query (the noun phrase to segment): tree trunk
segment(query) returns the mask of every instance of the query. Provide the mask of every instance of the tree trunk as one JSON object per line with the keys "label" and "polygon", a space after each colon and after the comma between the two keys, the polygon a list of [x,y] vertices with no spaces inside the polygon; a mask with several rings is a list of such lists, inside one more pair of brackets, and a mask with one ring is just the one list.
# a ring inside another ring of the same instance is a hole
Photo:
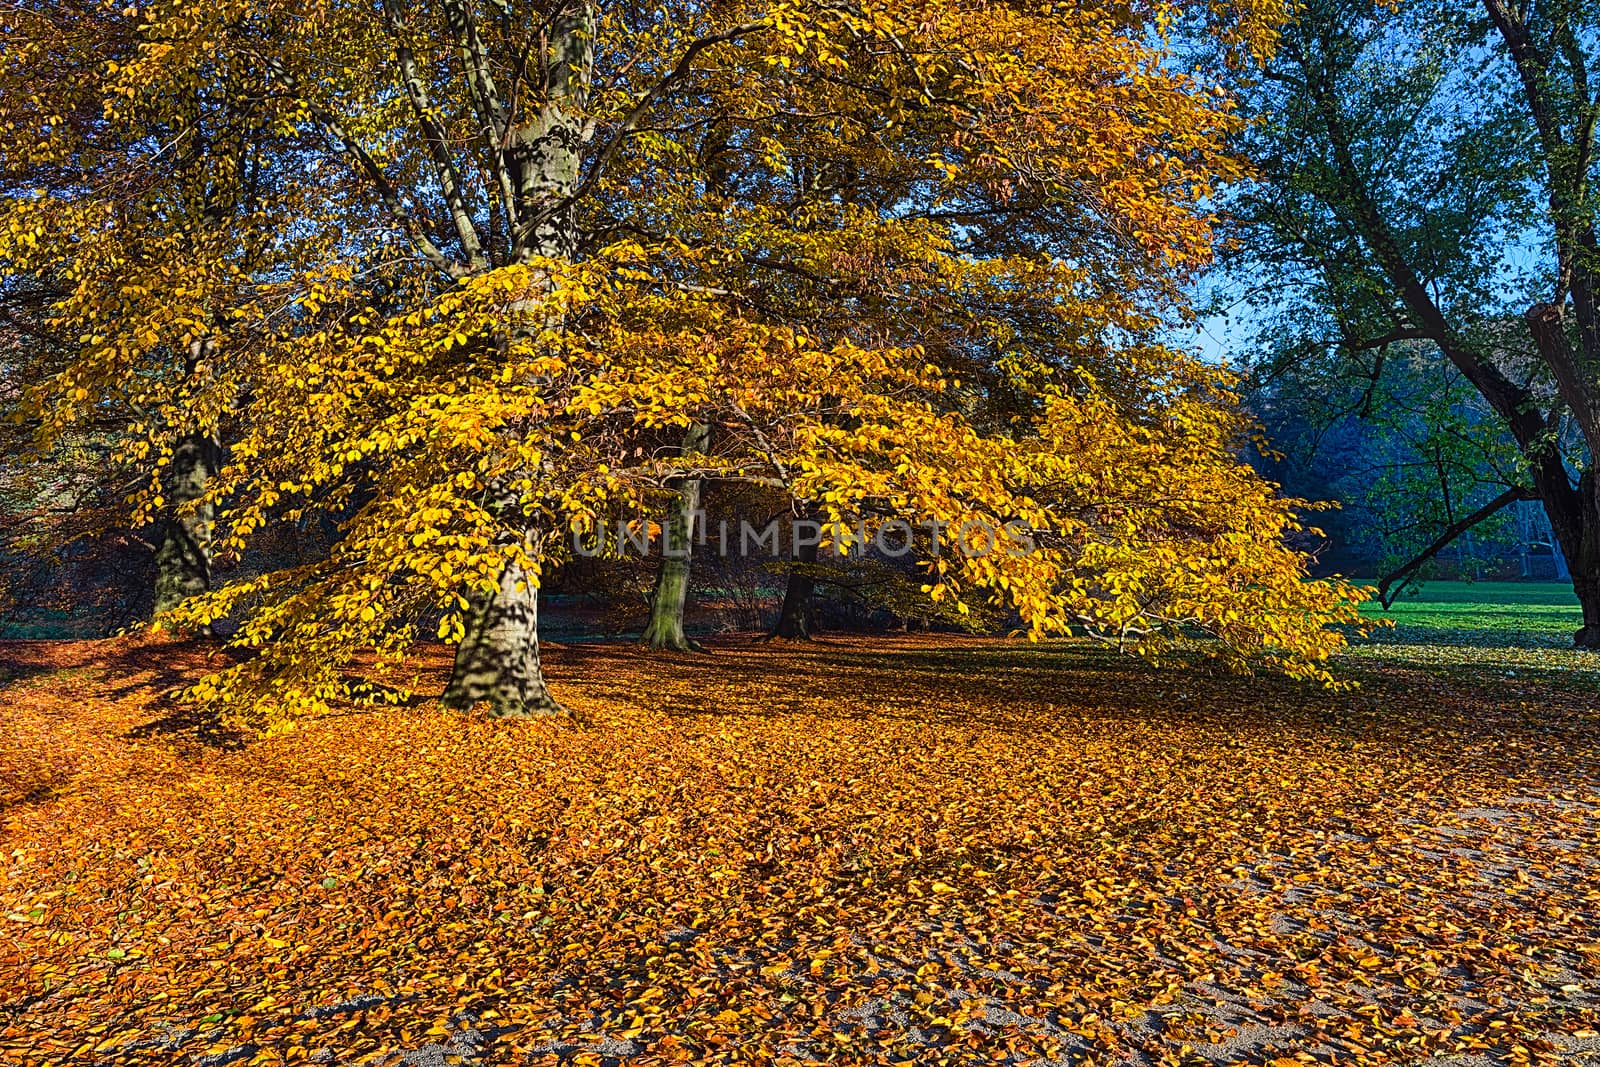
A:
{"label": "tree trunk", "polygon": [[1587,573],[1581,575],[1575,572],[1573,576],[1573,585],[1580,602],[1583,615],[1583,625],[1574,636],[1574,644],[1580,648],[1600,650],[1600,567],[1590,567]]}
{"label": "tree trunk", "polygon": [[[641,643],[652,649],[685,652],[700,651],[702,646],[686,637],[683,619],[692,564],[688,558],[663,558],[660,564],[651,600],[650,616],[641,638]],[[676,508],[672,524],[677,527]]]}
{"label": "tree trunk", "polygon": [[465,636],[457,649],[451,676],[442,700],[447,708],[469,710],[481,702],[488,702],[491,714],[497,717],[520,718],[566,714],[566,709],[550,695],[543,677],[538,642],[538,581],[519,566],[508,566],[502,571],[497,592],[475,596],[468,616]]}
{"label": "tree trunk", "polygon": [[[584,113],[593,73],[594,4],[581,3],[562,7],[549,22],[542,48],[543,101],[531,110],[523,124],[507,131],[506,156],[515,197],[511,259],[525,264],[537,257],[573,258],[578,245],[574,200],[582,167]],[[563,714],[566,710],[550,695],[543,676],[538,647],[538,580],[520,566],[506,567],[493,594],[474,596],[465,638],[459,648],[442,702],[460,710],[486,700],[497,717],[524,717]],[[541,540],[527,525],[522,499],[503,499],[496,510],[507,525],[503,537],[524,539],[530,558],[537,559]],[[532,332],[554,326],[538,297],[532,297],[513,306],[513,332]]]}
{"label": "tree trunk", "polygon": [[196,433],[184,437],[176,448],[166,487],[167,505],[169,510],[156,556],[154,609],[158,613],[173,610],[191,597],[211,590],[212,541],[215,509],[209,504],[187,507],[203,497],[218,465],[219,449],[217,441],[210,434]]}
{"label": "tree trunk", "polygon": [[[815,626],[813,603],[815,580],[811,574],[805,573],[791,565],[784,597],[779,617],[770,637],[780,639],[802,641],[811,640]],[[818,554],[818,545],[800,545],[795,551],[795,561],[803,565],[815,564]]]}
{"label": "tree trunk", "polygon": [[1597,496],[1598,485],[1593,471],[1587,471],[1581,478],[1576,491],[1569,486],[1556,487],[1566,491],[1544,492],[1545,486],[1541,486],[1540,500],[1552,528],[1552,551],[1556,558],[1558,576],[1569,577],[1583,612],[1583,625],[1574,635],[1574,644],[1579,648],[1600,649],[1600,501]]}
{"label": "tree trunk", "polygon": [[[684,613],[692,570],[693,520],[698,509],[702,483],[700,478],[675,479],[675,492],[665,524],[661,559],[651,602],[650,618],[640,641],[654,650],[699,651],[701,646],[687,638],[684,629]],[[709,436],[709,425],[697,423],[690,426],[685,436],[683,453],[693,454],[704,450]]]}
{"label": "tree trunk", "polygon": [[1574,591],[1579,600],[1583,615],[1583,626],[1573,635],[1576,647],[1600,650],[1600,478],[1591,468],[1580,477],[1578,491],[1582,504],[1581,521],[1574,544],[1563,544],[1562,549],[1566,550]]}

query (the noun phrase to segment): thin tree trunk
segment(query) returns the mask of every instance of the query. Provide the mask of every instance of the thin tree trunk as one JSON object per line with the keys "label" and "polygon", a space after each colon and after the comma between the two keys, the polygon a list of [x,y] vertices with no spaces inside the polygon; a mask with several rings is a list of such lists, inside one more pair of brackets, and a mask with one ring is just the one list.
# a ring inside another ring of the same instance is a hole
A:
{"label": "thin tree trunk", "polygon": [[158,613],[173,610],[189,598],[209,591],[212,585],[212,543],[214,524],[214,508],[209,504],[189,506],[204,496],[218,465],[219,449],[217,441],[210,434],[194,433],[183,438],[176,447],[166,487],[168,514],[156,554],[154,609]]}
{"label": "thin tree trunk", "polygon": [[[685,635],[684,614],[692,569],[693,519],[698,509],[702,485],[701,478],[685,478],[675,479],[674,495],[664,528],[662,554],[651,602],[650,617],[640,641],[654,650],[699,651],[701,647]],[[686,455],[704,451],[709,437],[709,424],[698,423],[690,425],[681,448]]]}
{"label": "thin tree trunk", "polygon": [[[693,516],[698,509],[702,484],[699,478],[678,479],[675,496],[665,523],[662,556],[650,602],[650,616],[640,642],[654,650],[701,651],[701,646],[687,637],[684,628],[684,615],[692,571]],[[707,144],[707,189],[718,197],[724,195],[728,187],[727,126],[720,126],[711,132]],[[692,423],[686,432],[682,450],[686,454],[704,451],[710,438],[710,424]]]}
{"label": "thin tree trunk", "polygon": [[[813,576],[792,564],[778,620],[770,636],[779,639],[802,641],[811,640],[815,629],[813,598],[816,583]],[[800,545],[795,551],[795,561],[803,566],[815,564],[818,556],[818,546],[814,544]]]}

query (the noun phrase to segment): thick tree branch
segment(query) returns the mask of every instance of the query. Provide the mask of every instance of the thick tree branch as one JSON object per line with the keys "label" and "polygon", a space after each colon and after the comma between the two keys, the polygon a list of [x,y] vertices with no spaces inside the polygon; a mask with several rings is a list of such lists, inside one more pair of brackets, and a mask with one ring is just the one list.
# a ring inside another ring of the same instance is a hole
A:
{"label": "thick tree branch", "polygon": [[471,101],[482,125],[482,136],[489,151],[492,171],[508,221],[508,231],[514,230],[517,223],[515,185],[507,153],[511,117],[501,98],[490,66],[487,49],[479,31],[470,5],[459,0],[444,0],[444,8],[451,27],[456,36],[458,52]]}
{"label": "thick tree branch", "polygon": [[1461,535],[1490,518],[1514,502],[1538,499],[1537,493],[1524,487],[1517,486],[1507,489],[1493,500],[1461,519],[1451,524],[1432,542],[1412,559],[1383,577],[1379,583],[1380,602],[1386,611],[1390,607],[1407,580],[1426,563]]}
{"label": "thick tree branch", "polygon": [[1396,329],[1382,336],[1364,341],[1345,340],[1342,346],[1351,351],[1368,351],[1385,348],[1389,345],[1404,340],[1427,340],[1431,337],[1426,331],[1406,327]]}
{"label": "thick tree branch", "polygon": [[307,112],[333,142],[337,150],[351,159],[359,172],[365,175],[374,191],[406,236],[431,265],[454,280],[459,280],[469,273],[468,269],[445,253],[427,234],[421,223],[404,203],[395,187],[377,163],[348,132],[345,126],[329,109],[313,100],[302,91],[297,78],[274,56],[268,56],[265,61],[270,73],[287,87],[290,93],[306,108]]}
{"label": "thick tree branch", "polygon": [[738,26],[699,38],[689,44],[672,69],[651,88],[639,94],[634,106],[625,114],[611,138],[596,155],[587,173],[570,195],[548,206],[533,226],[546,222],[574,205],[593,188],[626,139],[630,136],[644,118],[667,93],[672,86],[692,72],[694,61],[704,51],[719,44],[732,42],[768,29],[764,21]]}
{"label": "thick tree branch", "polygon": [[483,269],[486,263],[481,242],[467,205],[461,176],[449,149],[444,130],[438,119],[414,53],[406,38],[406,29],[399,0],[383,0],[387,28],[394,40],[395,53],[408,99],[421,127],[424,142],[431,158],[456,232],[467,261],[467,269],[474,272]]}

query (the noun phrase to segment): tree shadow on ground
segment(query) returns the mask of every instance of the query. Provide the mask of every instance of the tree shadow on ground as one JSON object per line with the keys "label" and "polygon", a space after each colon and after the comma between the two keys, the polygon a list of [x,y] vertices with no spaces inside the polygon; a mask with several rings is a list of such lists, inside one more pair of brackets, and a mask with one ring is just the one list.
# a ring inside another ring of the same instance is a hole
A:
{"label": "tree shadow on ground", "polygon": [[[161,715],[125,733],[128,739],[149,739],[163,736],[194,741],[211,748],[238,749],[250,743],[252,732],[226,724],[219,713],[184,702],[181,693],[206,673],[226,669],[250,659],[249,651],[234,649],[213,638],[196,638],[185,641],[160,644],[131,643],[110,651],[96,662],[104,677],[105,695],[108,699],[142,698]],[[350,694],[349,703],[324,718],[381,713],[389,709],[423,707],[438,698],[425,693],[410,693],[353,673],[340,675]]]}
{"label": "tree shadow on ground", "polygon": [[92,657],[80,654],[73,643],[44,640],[0,640],[0,688],[26,682],[38,677],[58,673],[64,670],[82,669],[92,664]]}
{"label": "tree shadow on ground", "polygon": [[1309,743],[1349,751],[1374,745],[1411,751],[1420,735],[1437,736],[1442,769],[1460,738],[1492,718],[1504,738],[1545,747],[1590,720],[1583,692],[1561,682],[1560,671],[1512,679],[1488,666],[1470,675],[1431,666],[1357,662],[1339,665],[1339,677],[1361,683],[1355,690],[1336,692],[1277,676],[1238,676],[1217,665],[1191,662],[1156,667],[1108,649],[1076,643],[1034,646],[998,641],[931,646],[912,642],[865,648],[860,642],[795,646],[779,657],[748,644],[720,643],[705,657],[659,657],[621,644],[567,648],[553,662],[552,680],[559,689],[567,676],[575,695],[652,706],[680,720],[791,718],[845,722],[899,721],[946,729],[976,730],[1020,740],[1150,728],[1200,735],[1232,735],[1284,747],[1286,754]]}
{"label": "tree shadow on ground", "polygon": [[54,800],[72,780],[72,774],[43,777],[20,782],[6,782],[4,791],[0,793],[0,819],[26,808],[45,805]]}
{"label": "tree shadow on ground", "polygon": [[1369,637],[1352,640],[1353,647],[1425,645],[1446,648],[1481,649],[1490,650],[1513,648],[1555,651],[1578,651],[1571,638],[1572,631],[1554,632],[1538,630],[1510,631],[1505,629],[1425,627],[1401,623],[1392,631],[1378,631]]}
{"label": "tree shadow on ground", "polygon": [[107,687],[103,694],[110,699],[122,699],[130,696],[155,694],[158,700],[170,703],[175,695],[205,673],[228,668],[241,662],[247,657],[214,638],[198,637],[182,641],[160,642],[123,641],[112,644],[96,662],[104,674]]}
{"label": "tree shadow on ground", "polygon": [[182,705],[169,700],[171,711],[128,731],[121,736],[130,740],[144,740],[162,737],[192,741],[209,748],[236,750],[244,748],[250,740],[250,735],[244,731],[228,727],[217,714],[206,710]]}

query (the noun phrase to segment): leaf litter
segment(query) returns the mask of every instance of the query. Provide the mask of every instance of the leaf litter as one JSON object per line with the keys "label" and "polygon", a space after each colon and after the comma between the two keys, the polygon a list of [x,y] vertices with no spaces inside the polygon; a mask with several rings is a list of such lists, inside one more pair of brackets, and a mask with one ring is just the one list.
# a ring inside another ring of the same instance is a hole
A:
{"label": "leaf litter", "polygon": [[[1335,695],[1285,681],[1164,672],[1080,646],[927,637],[834,639],[807,648],[727,640],[703,657],[658,657],[609,643],[550,650],[551,675],[588,726],[491,722],[420,707],[335,713],[279,738],[247,739],[199,729],[161,695],[206,666],[203,648],[150,642],[16,643],[0,648],[6,939],[0,939],[0,1056],[15,1064],[1030,1063],[1037,1064],[1600,1063],[1600,738],[1592,691],[1546,682],[1534,690],[1364,657],[1361,690]],[[443,649],[427,660],[437,684],[448,664]]]}

